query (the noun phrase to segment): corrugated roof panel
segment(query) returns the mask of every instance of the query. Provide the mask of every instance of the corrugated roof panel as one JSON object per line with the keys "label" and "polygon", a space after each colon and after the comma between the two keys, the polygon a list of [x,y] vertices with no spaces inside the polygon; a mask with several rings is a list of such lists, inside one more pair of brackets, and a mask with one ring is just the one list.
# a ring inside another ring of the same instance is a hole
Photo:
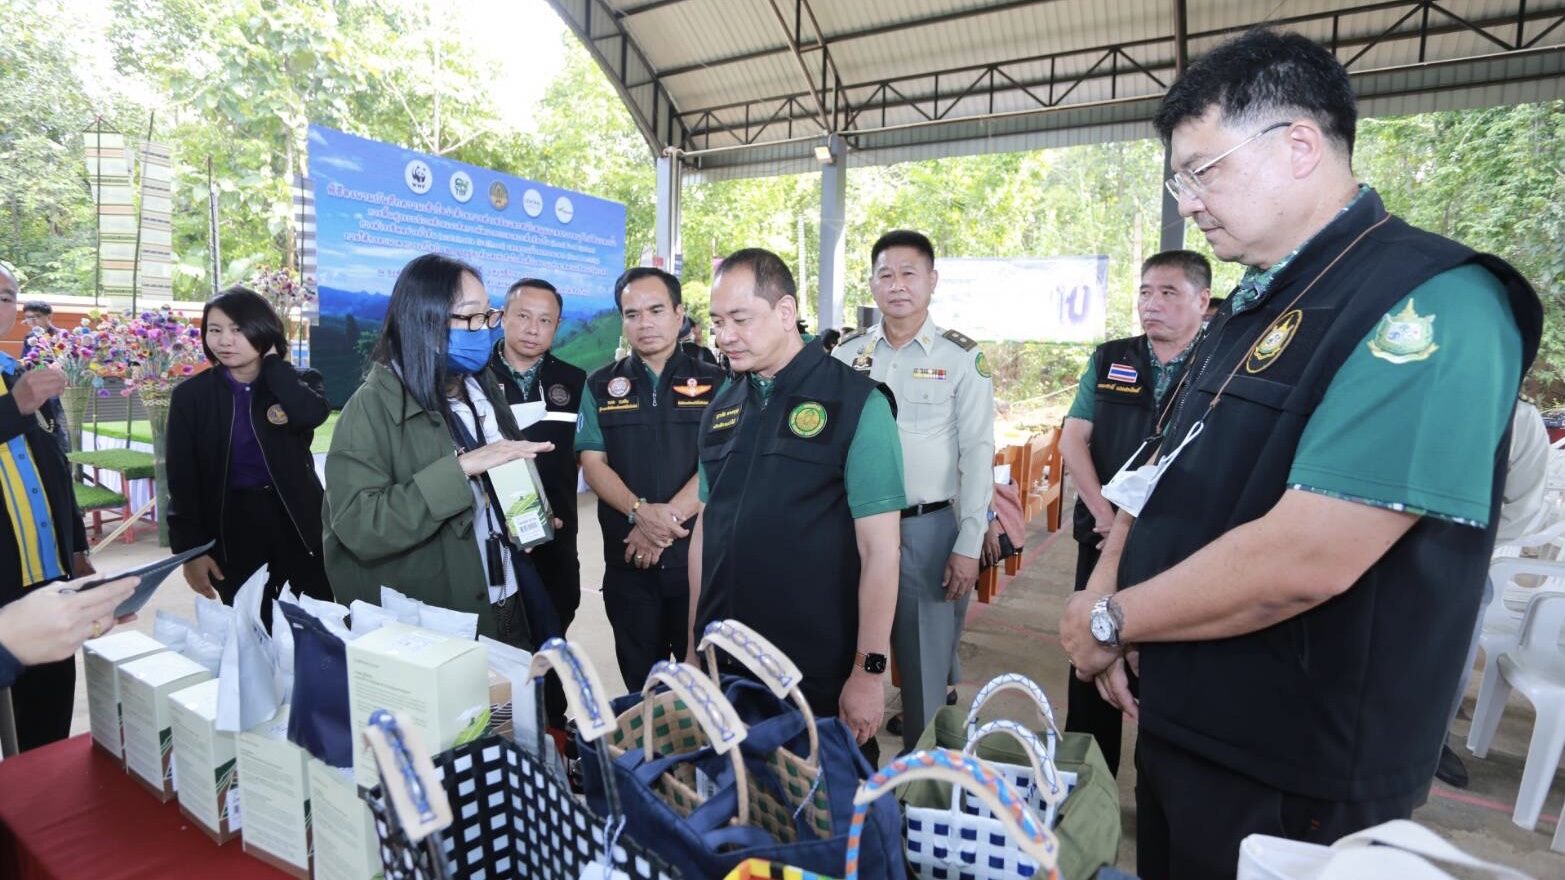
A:
{"label": "corrugated roof panel", "polygon": [[678,3],[624,19],[622,23],[643,48],[652,64],[660,69],[671,69],[785,44],[784,31],[777,21],[767,0],[684,0]]}
{"label": "corrugated roof panel", "polygon": [[665,78],[664,85],[682,109],[699,110],[745,101],[765,99],[792,94],[804,94],[807,101],[807,85],[792,55],[776,55],[707,70],[700,70]]}
{"label": "corrugated roof panel", "polygon": [[838,0],[812,0],[811,4],[822,27],[829,37],[836,34],[927,18],[931,16],[964,11],[972,11],[994,6],[1004,0],[899,0],[892,2],[885,0],[854,0],[850,3]]}

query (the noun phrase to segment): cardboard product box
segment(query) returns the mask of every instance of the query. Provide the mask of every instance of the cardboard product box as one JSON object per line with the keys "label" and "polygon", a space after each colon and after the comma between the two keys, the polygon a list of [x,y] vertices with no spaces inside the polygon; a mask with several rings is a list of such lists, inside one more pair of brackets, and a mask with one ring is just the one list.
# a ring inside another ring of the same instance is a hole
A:
{"label": "cardboard product box", "polygon": [[91,735],[95,744],[122,761],[124,756],[122,717],[117,671],[119,665],[156,652],[167,650],[166,646],[138,631],[124,630],[84,643],[83,651]]}
{"label": "cardboard product box", "polygon": [[554,535],[552,510],[543,488],[542,480],[535,461],[531,459],[518,459],[490,469],[487,473],[503,513],[507,530],[520,549],[529,549],[552,540]]}
{"label": "cardboard product box", "polygon": [[172,720],[168,698],[173,693],[211,679],[211,673],[202,665],[172,651],[161,651],[124,663],[117,670],[120,699],[123,712],[124,753],[126,769],[164,802],[174,799],[177,789],[177,776],[174,762]]}
{"label": "cardboard product box", "polygon": [[219,681],[211,679],[194,686],[172,693],[169,697],[176,775],[186,782],[178,793],[181,812],[199,826],[218,844],[224,844],[238,837],[243,823],[237,772],[236,734],[218,731],[215,726]]}
{"label": "cardboard product box", "polygon": [[513,712],[513,687],[509,678],[491,667],[488,671],[488,687],[490,706],[490,732],[508,739],[514,739]]}
{"label": "cardboard product box", "polygon": [[308,754],[286,739],[290,707],[285,704],[272,719],[237,735],[236,742],[238,776],[244,782],[242,791],[243,851],[283,871],[299,878],[309,878],[312,828],[311,801],[307,767]]}
{"label": "cardboard product box", "polygon": [[314,833],[313,876],[316,880],[372,880],[383,875],[378,839],[372,815],[367,805],[360,799],[352,768],[336,768],[310,756],[307,761]]}
{"label": "cardboard product box", "polygon": [[[347,643],[351,722],[354,730],[363,730],[374,710],[383,709],[404,713],[433,754],[483,736],[489,727],[490,703],[487,651],[480,643],[394,622]],[[362,737],[354,737],[355,781],[369,788],[379,783],[378,768]]]}

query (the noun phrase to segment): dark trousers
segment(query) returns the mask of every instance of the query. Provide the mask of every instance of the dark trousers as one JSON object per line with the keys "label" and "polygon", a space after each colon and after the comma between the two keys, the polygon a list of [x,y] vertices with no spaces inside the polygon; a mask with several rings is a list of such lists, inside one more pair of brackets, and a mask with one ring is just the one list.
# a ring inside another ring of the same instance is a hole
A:
{"label": "dark trousers", "polygon": [[262,612],[263,623],[270,627],[272,602],[286,583],[297,593],[328,601],[333,599],[319,545],[306,546],[274,489],[231,489],[227,501],[217,562],[225,578],[215,584],[223,603],[232,605],[239,588],[264,565],[269,567]]}
{"label": "dark trousers", "polygon": [[614,634],[617,661],[628,692],[637,692],[642,688],[653,665],[663,659],[683,660],[686,652],[690,593],[687,567],[657,567],[645,570],[629,569],[610,565],[605,568],[603,587],[605,609]]}
{"label": "dark trousers", "polygon": [[1421,795],[1417,792],[1375,801],[1327,801],[1286,793],[1205,759],[1142,730],[1136,750],[1137,874],[1144,880],[1221,880],[1235,877],[1240,841],[1249,834],[1259,833],[1326,845],[1345,835],[1396,818],[1408,818]]}
{"label": "dark trousers", "polygon": [[[566,635],[580,605],[580,565],[577,550],[577,533],[573,523],[556,530],[553,540],[531,550],[531,560],[544,585],[558,618],[562,635]],[[566,703],[563,688],[558,675],[546,676],[545,689],[547,717],[551,726],[564,729]]]}
{"label": "dark trousers", "polygon": [[[1110,772],[1117,776],[1122,747],[1123,716],[1120,710],[1103,699],[1092,682],[1084,682],[1077,679],[1072,665],[1068,679],[1066,730],[1093,734],[1103,752]],[[1079,542],[1074,590],[1080,591],[1085,589],[1088,579],[1100,556],[1100,550]],[[1138,689],[1132,680],[1133,691]]]}

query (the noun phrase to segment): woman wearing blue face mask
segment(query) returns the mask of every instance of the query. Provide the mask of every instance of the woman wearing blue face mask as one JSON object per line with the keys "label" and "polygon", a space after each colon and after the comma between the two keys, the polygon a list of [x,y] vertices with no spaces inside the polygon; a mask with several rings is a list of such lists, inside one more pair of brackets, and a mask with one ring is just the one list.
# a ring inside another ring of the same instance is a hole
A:
{"label": "woman wearing blue face mask", "polygon": [[551,449],[552,444],[524,442],[501,392],[484,368],[492,348],[490,331],[500,324],[500,311],[491,308],[478,271],[461,261],[430,253],[407,263],[394,285],[382,330],[363,384],[348,401],[337,424],[326,464],[326,494],[323,509],[325,564],[339,602],[361,599],[379,605],[382,584],[435,606],[479,614],[479,633],[530,649],[554,632],[547,597],[525,553],[515,549],[505,532],[486,473],[495,467]]}

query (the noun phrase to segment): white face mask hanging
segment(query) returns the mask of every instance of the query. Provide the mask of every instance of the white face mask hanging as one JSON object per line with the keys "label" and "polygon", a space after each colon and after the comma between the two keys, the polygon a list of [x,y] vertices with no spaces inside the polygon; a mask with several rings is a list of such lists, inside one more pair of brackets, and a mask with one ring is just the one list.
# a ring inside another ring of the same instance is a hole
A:
{"label": "white face mask hanging", "polygon": [[[1128,462],[1102,489],[1102,496],[1122,510],[1134,517],[1139,517],[1145,504],[1163,475],[1183,451],[1204,430],[1204,418],[1194,424],[1178,447],[1170,455],[1160,458],[1157,462],[1130,469]],[[1136,461],[1147,444],[1145,440],[1128,461]]]}

